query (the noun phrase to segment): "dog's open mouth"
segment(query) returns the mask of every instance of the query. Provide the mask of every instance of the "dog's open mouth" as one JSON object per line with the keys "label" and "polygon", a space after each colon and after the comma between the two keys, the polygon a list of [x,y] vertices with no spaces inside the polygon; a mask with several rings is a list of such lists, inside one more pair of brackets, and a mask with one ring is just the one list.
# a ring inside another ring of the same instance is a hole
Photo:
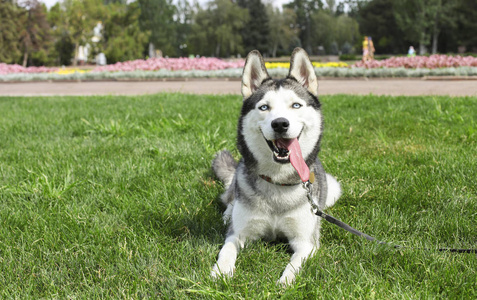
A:
{"label": "dog's open mouth", "polygon": [[288,139],[279,138],[281,139],[270,140],[272,141],[266,139],[268,145],[272,151],[274,160],[279,163],[291,163],[298,173],[303,182],[309,180],[309,169],[306,163],[303,158],[298,138]]}
{"label": "dog's open mouth", "polygon": [[290,161],[290,152],[288,148],[289,143],[290,144],[291,139],[277,139],[275,140],[269,141],[271,140],[266,140],[268,145],[272,151],[274,160],[277,162],[282,163],[289,163]]}

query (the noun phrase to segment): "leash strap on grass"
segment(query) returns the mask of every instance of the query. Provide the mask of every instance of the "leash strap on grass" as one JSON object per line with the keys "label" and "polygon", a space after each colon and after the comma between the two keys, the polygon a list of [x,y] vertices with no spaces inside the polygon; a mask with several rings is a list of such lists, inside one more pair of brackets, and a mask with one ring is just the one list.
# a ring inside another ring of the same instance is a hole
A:
{"label": "leash strap on grass", "polygon": [[[381,241],[380,241],[373,237],[356,229],[341,221],[321,211],[319,207],[315,204],[313,200],[312,187],[312,182],[307,181],[303,183],[303,187],[307,192],[307,197],[308,201],[312,208],[312,212],[315,211],[314,213],[318,216],[335,225],[355,235],[366,238],[369,241],[375,241],[379,244],[388,245],[396,249],[405,249],[403,248],[417,249],[431,251],[434,249],[418,248],[414,248],[406,247],[398,245],[394,245]],[[440,248],[435,250],[442,252],[465,253],[477,253],[477,249],[464,249],[444,248]]]}
{"label": "leash strap on grass", "polygon": [[[405,247],[397,245],[393,245],[382,241],[380,241],[373,237],[366,234],[333,217],[324,213],[318,209],[314,214],[337,226],[349,232],[358,236],[363,237],[370,241],[376,241],[377,243],[391,246],[396,249],[408,248],[410,247]],[[444,248],[440,248],[435,250],[442,252],[465,253],[477,253],[477,249],[464,249]],[[417,248],[419,249],[429,251],[434,249],[425,249]]]}

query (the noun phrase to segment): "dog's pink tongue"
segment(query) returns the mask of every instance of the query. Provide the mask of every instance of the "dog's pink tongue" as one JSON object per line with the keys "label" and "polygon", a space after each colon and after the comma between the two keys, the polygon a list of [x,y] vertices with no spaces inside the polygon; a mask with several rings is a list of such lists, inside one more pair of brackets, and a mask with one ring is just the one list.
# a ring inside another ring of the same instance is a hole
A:
{"label": "dog's pink tongue", "polygon": [[278,139],[275,144],[281,148],[286,148],[289,152],[289,156],[291,164],[295,168],[299,175],[302,181],[305,182],[309,180],[310,172],[308,167],[303,158],[300,146],[297,138],[292,139]]}

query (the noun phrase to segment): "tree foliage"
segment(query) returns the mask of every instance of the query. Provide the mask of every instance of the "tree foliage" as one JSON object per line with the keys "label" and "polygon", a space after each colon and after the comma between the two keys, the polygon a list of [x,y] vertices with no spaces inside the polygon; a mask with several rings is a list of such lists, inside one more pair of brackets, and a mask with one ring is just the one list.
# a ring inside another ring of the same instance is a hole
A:
{"label": "tree foliage", "polygon": [[187,56],[192,53],[191,48],[189,42],[189,37],[191,34],[191,26],[193,22],[194,14],[193,8],[190,3],[186,0],[177,0],[175,12],[175,37],[176,43],[174,47],[176,51],[175,56]]}
{"label": "tree foliage", "polygon": [[237,0],[237,4],[241,7],[247,9],[249,14],[249,18],[240,32],[243,39],[243,46],[246,53],[256,49],[263,53],[267,54],[269,52],[268,47],[268,41],[270,36],[269,17],[266,11],[265,5],[263,4],[261,0]]}
{"label": "tree foliage", "polygon": [[447,28],[447,34],[449,41],[449,45],[456,45],[465,47],[467,51],[477,52],[477,7],[477,1],[473,0],[457,0],[457,3],[455,7],[455,13],[458,17],[456,21],[456,26],[452,28]]}
{"label": "tree foliage", "polygon": [[[405,53],[412,44],[423,52],[438,52],[477,51],[477,1],[470,0],[291,0],[281,8],[273,7],[271,3],[264,0],[212,0],[201,6],[196,0],[192,6],[190,0],[65,0],[57,3],[48,10],[36,0],[0,0],[0,62],[34,65],[66,65],[75,64],[79,46],[89,45],[92,59],[97,52],[104,52],[109,62],[148,57],[148,47],[152,46],[167,56],[180,56],[199,55],[223,57],[243,56],[253,49],[258,49],[266,56],[288,55],[293,48],[299,46],[304,47],[310,55],[321,54],[359,53],[363,36],[372,36],[377,54],[388,54]],[[102,40],[93,42],[93,29],[102,21]]]}
{"label": "tree foliage", "polygon": [[102,0],[65,0],[64,3],[66,14],[62,15],[65,17],[64,24],[73,44],[75,47],[75,56],[72,64],[76,65],[78,52],[78,48],[80,45],[84,45],[90,41],[93,35],[93,29],[96,25],[101,20],[104,13],[102,2]]}
{"label": "tree foliage", "polygon": [[140,12],[140,26],[141,30],[148,31],[150,32],[149,42],[153,44],[156,48],[161,50],[166,55],[175,55],[176,50],[174,46],[176,41],[174,15],[175,13],[175,8],[171,0],[138,0]]}
{"label": "tree foliage", "polygon": [[294,10],[297,17],[296,20],[296,25],[299,30],[299,38],[302,45],[308,53],[313,53],[313,34],[316,30],[315,25],[318,25],[312,21],[312,15],[319,11],[323,8],[323,2],[320,0],[293,0],[293,1],[283,6],[285,7]]}
{"label": "tree foliage", "polygon": [[296,21],[296,14],[292,9],[286,8],[281,11],[270,4],[267,7],[267,12],[269,23],[268,50],[269,54],[273,57],[275,57],[279,54],[289,54],[292,49],[294,44],[299,44],[298,36],[299,30]]}
{"label": "tree foliage", "polygon": [[22,26],[19,17],[21,13],[21,9],[17,6],[8,1],[0,1],[0,62],[10,63],[14,63],[18,62],[22,54],[21,49],[21,45],[20,41],[18,37],[18,33],[21,29]]}
{"label": "tree foliage", "polygon": [[140,10],[137,2],[133,2],[126,5],[122,5],[113,3],[108,6],[107,18],[104,23],[104,33],[101,47],[109,61],[107,62],[114,63],[120,61],[124,61],[136,59],[143,56],[143,53],[149,38],[149,31],[141,31],[139,26]]}
{"label": "tree foliage", "polygon": [[359,24],[361,34],[367,36],[372,36],[375,48],[377,53],[403,53],[407,49],[406,47],[409,43],[405,40],[409,38],[404,35],[403,31],[398,27],[395,14],[391,8],[393,4],[393,0],[373,0],[361,6],[356,14],[356,18]]}
{"label": "tree foliage", "polygon": [[312,21],[315,25],[315,29],[312,34],[312,41],[313,49],[318,49],[318,47],[322,47],[326,54],[347,54],[354,51],[354,46],[360,41],[361,37],[359,31],[359,26],[356,20],[349,17],[343,14],[336,16],[332,10],[319,10],[310,17]]}
{"label": "tree foliage", "polygon": [[367,0],[346,0],[347,4],[351,7],[349,15],[356,18],[360,26],[361,34],[373,36],[374,44],[377,52],[386,53],[405,53],[410,45],[417,46],[421,53],[452,52],[457,52],[459,46],[464,46],[470,49],[477,48],[477,41],[473,33],[477,28],[476,22],[477,14],[477,2],[473,0]]}
{"label": "tree foliage", "polygon": [[409,40],[419,45],[419,51],[421,55],[427,52],[427,47],[432,43],[432,54],[437,52],[438,37],[443,26],[455,23],[455,19],[456,15],[447,13],[453,11],[457,3],[455,0],[393,0],[393,8],[398,26]]}
{"label": "tree foliage", "polygon": [[194,19],[192,27],[190,40],[192,44],[196,45],[194,50],[205,55],[216,56],[227,56],[244,53],[243,41],[240,32],[249,19],[249,15],[248,10],[240,7],[236,4],[228,0],[216,0],[209,2],[207,9],[203,9],[199,7]]}
{"label": "tree foliage", "polygon": [[26,66],[30,55],[33,53],[34,58],[41,60],[39,61],[47,60],[46,53],[50,44],[51,39],[50,30],[46,15],[47,11],[45,6],[40,4],[37,0],[25,0],[20,2],[20,5],[25,8],[19,15],[19,22],[23,25],[18,33],[19,34],[21,46],[23,54],[23,59],[22,66]]}

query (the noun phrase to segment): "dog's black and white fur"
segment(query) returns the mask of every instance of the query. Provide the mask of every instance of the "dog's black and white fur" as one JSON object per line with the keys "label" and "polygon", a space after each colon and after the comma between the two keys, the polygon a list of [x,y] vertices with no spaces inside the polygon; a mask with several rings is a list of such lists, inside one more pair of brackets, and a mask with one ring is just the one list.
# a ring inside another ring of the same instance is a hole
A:
{"label": "dog's black and white fur", "polygon": [[304,49],[296,48],[292,54],[289,73],[287,78],[276,80],[270,78],[264,64],[263,59],[258,51],[251,51],[247,57],[243,73],[242,82],[243,105],[238,125],[237,147],[243,158],[237,163],[228,151],[219,152],[213,162],[213,169],[220,180],[224,182],[226,190],[221,199],[227,207],[223,218],[229,221],[230,225],[225,242],[211,273],[214,278],[221,275],[233,276],[237,254],[247,241],[262,238],[273,239],[279,236],[287,238],[294,252],[279,281],[283,284],[291,284],[306,259],[312,256],[319,247],[320,229],[320,219],[312,213],[298,174],[290,162],[285,151],[278,149],[274,141],[278,139],[298,139],[304,161],[316,178],[313,187],[314,202],[322,209],[332,206],[341,194],[340,184],[333,177],[325,172],[317,155],[319,151],[323,128],[321,105],[318,99],[318,84],[314,69]]}

